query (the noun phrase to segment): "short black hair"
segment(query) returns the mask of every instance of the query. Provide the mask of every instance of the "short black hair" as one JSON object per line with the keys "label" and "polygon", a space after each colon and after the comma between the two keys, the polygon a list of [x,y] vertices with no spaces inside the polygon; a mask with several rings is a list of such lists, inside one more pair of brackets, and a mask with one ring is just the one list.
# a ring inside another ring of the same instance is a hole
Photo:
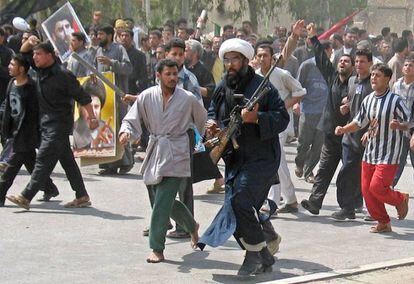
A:
{"label": "short black hair", "polygon": [[13,26],[9,24],[6,24],[1,27],[7,32],[8,31],[9,31],[10,35],[14,34],[14,30]]}
{"label": "short black hair", "polygon": [[371,68],[371,72],[375,70],[377,70],[383,73],[385,77],[391,78],[393,73],[392,69],[387,65],[383,63],[376,63],[378,64],[374,64]]}
{"label": "short black hair", "polygon": [[355,53],[355,56],[366,56],[366,57],[368,61],[368,62],[372,62],[373,58],[372,52],[368,49],[357,49]]}
{"label": "short black hair", "polygon": [[404,49],[408,47],[408,41],[406,39],[400,38],[393,42],[393,48],[395,52],[399,53],[404,51]]}
{"label": "short black hair", "polygon": [[332,34],[333,39],[338,40],[342,45],[343,43],[343,39],[341,35],[337,33],[333,33],[335,34]]}
{"label": "short black hair", "polygon": [[178,21],[177,19],[176,26],[179,26],[181,24],[185,24],[186,26],[188,22],[187,21],[185,18],[180,18]]}
{"label": "short black hair", "polygon": [[226,25],[223,27],[223,31],[225,31],[229,29],[234,29],[233,25]]}
{"label": "short black hair", "polygon": [[165,67],[177,67],[178,70],[178,64],[174,60],[168,59],[163,59],[159,61],[156,66],[156,71],[161,74]]}
{"label": "short black hair", "polygon": [[153,29],[149,31],[148,35],[155,35],[160,39],[162,38],[162,34],[160,30],[156,29]]}
{"label": "short black hair", "polygon": [[411,33],[412,35],[412,31],[410,30],[403,30],[402,33],[402,38],[403,38],[407,39],[410,35]]}
{"label": "short black hair", "polygon": [[131,37],[132,39],[134,36],[134,32],[130,29],[126,29],[122,32],[124,32],[128,33]]}
{"label": "short black hair", "polygon": [[105,25],[101,25],[97,27],[97,30],[98,32],[101,31],[108,35],[112,35],[113,37],[114,33],[114,29],[113,26],[107,24]]}
{"label": "short black hair", "polygon": [[408,55],[405,59],[405,63],[406,62],[408,61],[409,62],[414,62],[414,55],[410,55],[412,54]]}
{"label": "short black hair", "polygon": [[40,49],[47,53],[49,53],[53,55],[55,55],[54,48],[52,44],[48,41],[47,42],[43,42],[36,45],[33,49],[34,50],[40,50]]}
{"label": "short black hair", "polygon": [[355,62],[354,57],[349,54],[346,54],[346,53],[342,55],[341,54],[340,58],[343,57],[348,57],[350,60],[353,67],[355,64]]}
{"label": "short black hair", "polygon": [[12,55],[12,60],[16,61],[20,67],[24,67],[25,73],[27,73],[30,67],[30,63],[29,62],[22,54],[18,53]]}
{"label": "short black hair", "polygon": [[358,32],[358,37],[360,37],[364,34],[368,32],[364,29],[359,29]]}
{"label": "short black hair", "polygon": [[6,34],[5,30],[3,30],[5,29],[1,27],[0,30],[0,36],[5,36]]}
{"label": "short black hair", "polygon": [[391,31],[390,27],[383,27],[381,31],[381,35],[384,37],[386,37]]}
{"label": "short black hair", "polygon": [[174,21],[170,19],[168,19],[164,24],[163,26],[165,27],[166,26],[172,27],[174,30],[175,25]]}
{"label": "short black hair", "polygon": [[267,43],[259,43],[261,44],[256,44],[255,49],[255,53],[256,55],[259,48],[264,49],[268,49],[268,52],[269,50],[271,56],[273,56],[274,52],[272,45]]}
{"label": "short black hair", "polygon": [[348,34],[353,34],[358,35],[359,29],[357,27],[354,27],[346,29],[345,34],[345,35]]}
{"label": "short black hair", "polygon": [[184,41],[182,39],[178,38],[172,38],[165,46],[165,51],[167,52],[171,51],[172,48],[182,48],[184,52],[186,47],[186,46]]}
{"label": "short black hair", "polygon": [[86,43],[87,39],[85,34],[81,32],[73,32],[72,35],[74,37],[78,40],[81,41],[83,41],[83,43]]}

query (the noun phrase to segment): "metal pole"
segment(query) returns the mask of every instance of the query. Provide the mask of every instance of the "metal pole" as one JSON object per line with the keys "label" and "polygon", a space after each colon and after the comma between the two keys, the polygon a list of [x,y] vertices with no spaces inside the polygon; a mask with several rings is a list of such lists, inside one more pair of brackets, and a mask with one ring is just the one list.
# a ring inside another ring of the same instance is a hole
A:
{"label": "metal pole", "polygon": [[188,21],[189,9],[189,0],[182,0],[181,2],[182,6],[181,13],[181,18],[187,19]]}
{"label": "metal pole", "polygon": [[151,13],[150,0],[145,0],[145,7],[146,23],[147,27],[151,27]]}

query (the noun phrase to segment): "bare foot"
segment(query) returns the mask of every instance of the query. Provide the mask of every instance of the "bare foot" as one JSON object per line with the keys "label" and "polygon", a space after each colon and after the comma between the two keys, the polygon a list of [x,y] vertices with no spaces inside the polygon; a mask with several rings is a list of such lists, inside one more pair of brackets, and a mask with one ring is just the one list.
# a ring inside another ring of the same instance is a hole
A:
{"label": "bare foot", "polygon": [[148,257],[146,260],[148,263],[157,263],[161,262],[165,260],[163,253],[164,252],[159,252],[153,251]]}
{"label": "bare foot", "polygon": [[199,238],[198,232],[199,228],[199,224],[197,223],[196,223],[194,231],[191,234],[190,232],[191,240],[191,246],[194,250],[197,249],[197,245]]}

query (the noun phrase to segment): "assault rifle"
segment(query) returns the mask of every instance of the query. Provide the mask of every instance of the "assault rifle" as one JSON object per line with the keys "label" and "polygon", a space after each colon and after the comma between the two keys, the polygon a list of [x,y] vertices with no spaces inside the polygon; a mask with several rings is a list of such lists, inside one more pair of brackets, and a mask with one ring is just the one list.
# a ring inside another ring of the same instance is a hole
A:
{"label": "assault rifle", "polygon": [[244,107],[249,111],[253,110],[254,107],[259,100],[268,93],[271,89],[268,84],[270,75],[276,67],[281,60],[282,56],[281,55],[276,58],[274,63],[271,67],[260,84],[255,91],[251,98],[243,105],[236,105],[232,110],[230,114],[230,120],[228,126],[219,132],[218,136],[212,138],[208,140],[204,143],[207,148],[212,148],[210,152],[210,157],[215,165],[217,164],[224,152],[226,148],[229,141],[231,141],[234,149],[237,150],[239,147],[236,138],[239,134],[242,123],[241,111]]}

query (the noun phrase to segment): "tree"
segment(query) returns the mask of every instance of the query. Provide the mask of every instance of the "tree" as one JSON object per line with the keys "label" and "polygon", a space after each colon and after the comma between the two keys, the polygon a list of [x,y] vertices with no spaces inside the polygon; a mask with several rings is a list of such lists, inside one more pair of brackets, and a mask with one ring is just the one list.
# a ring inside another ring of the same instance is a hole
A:
{"label": "tree", "polygon": [[[252,24],[254,32],[257,32],[258,22],[258,17],[273,17],[277,16],[276,12],[278,8],[282,6],[282,0],[234,0],[237,4],[235,9],[230,12],[234,20],[240,19],[247,10],[249,11],[249,19]],[[225,3],[229,1],[222,0],[218,0],[218,5],[214,8],[223,13],[226,9]]]}
{"label": "tree", "polygon": [[350,14],[354,11],[359,8],[365,8],[367,5],[367,0],[310,0],[306,1],[302,0],[288,0],[289,7],[289,11],[295,18],[300,19],[304,19],[308,22],[313,22],[319,26],[323,26],[327,28],[331,26],[338,21],[343,18]]}

